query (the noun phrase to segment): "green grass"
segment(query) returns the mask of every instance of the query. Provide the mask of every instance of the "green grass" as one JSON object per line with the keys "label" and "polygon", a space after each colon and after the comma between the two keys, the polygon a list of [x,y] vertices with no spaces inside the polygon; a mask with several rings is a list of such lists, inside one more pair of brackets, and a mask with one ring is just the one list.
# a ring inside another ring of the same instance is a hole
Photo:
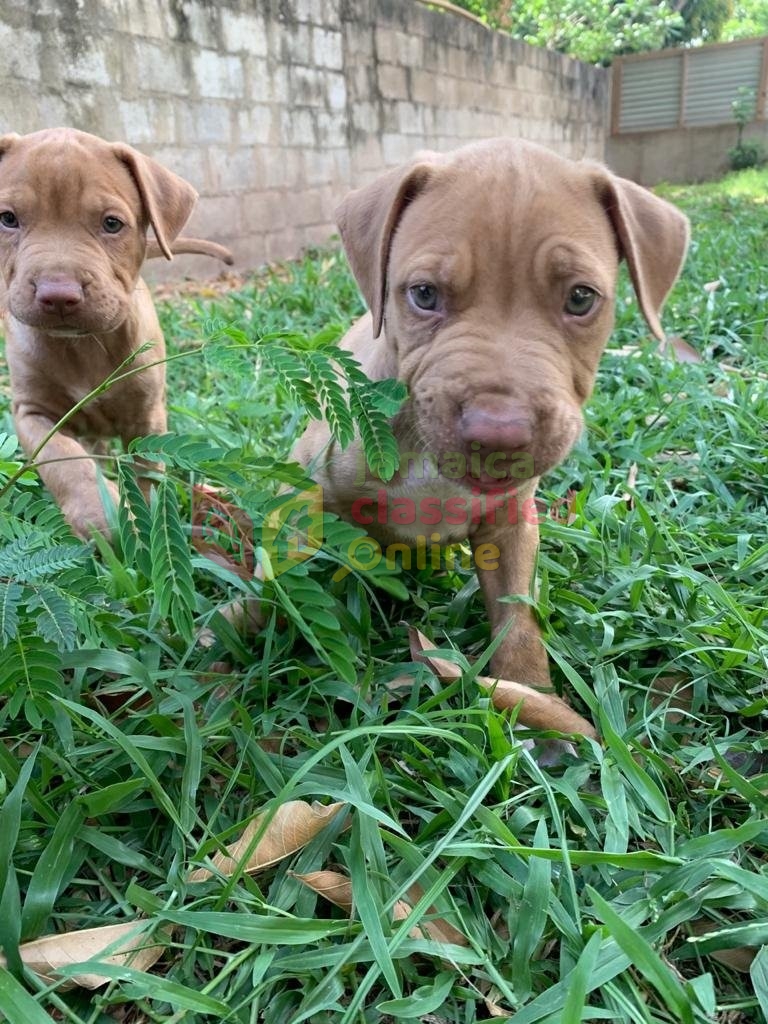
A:
{"label": "green grass", "polygon": [[[549,518],[542,529],[539,608],[557,686],[599,727],[603,743],[581,743],[578,761],[540,769],[469,674],[446,687],[410,662],[405,622],[417,625],[440,647],[478,657],[489,641],[475,578],[464,570],[333,575],[353,534],[329,523],[329,545],[265,589],[275,613],[262,634],[243,645],[216,612],[249,585],[194,552],[189,543],[190,480],[207,479],[259,523],[270,508],[302,415],[286,398],[263,347],[229,347],[216,333],[231,324],[253,337],[279,330],[336,336],[362,309],[340,256],[318,253],[220,298],[180,297],[161,306],[166,333],[178,358],[168,366],[173,440],[164,446],[170,486],[136,526],[148,547],[133,550],[126,528],[114,552],[74,546],[57,512],[31,475],[4,493],[0,507],[0,582],[21,587],[18,624],[0,607],[0,773],[0,940],[10,966],[0,972],[0,1015],[17,1024],[52,1018],[77,1024],[125,1021],[351,1024],[385,1021],[465,1024],[490,1019],[484,996],[511,1012],[515,1024],[761,1022],[768,1002],[764,953],[748,975],[723,962],[718,950],[768,944],[768,742],[765,736],[768,596],[766,252],[768,174],[749,171],[718,184],[664,191],[691,215],[694,239],[685,272],[666,309],[665,325],[702,353],[702,365],[662,362],[652,349],[627,283],[622,283],[616,330],[587,411],[588,430],[567,462],[545,480],[544,500],[570,499],[574,522]],[[147,972],[121,967],[99,992],[46,985],[20,968],[14,952],[19,939],[137,919],[176,926],[169,951]],[[247,818],[293,799],[347,802],[349,809],[299,851],[260,873],[188,883],[190,868],[236,837]],[[425,891],[414,916],[438,914],[469,937],[465,948],[412,937],[390,911],[415,882]],[[326,868],[351,876],[354,919],[301,884],[294,875]],[[673,675],[692,685],[691,701],[677,717],[649,696],[657,680]],[[207,622],[219,638],[211,650],[198,647],[192,634]],[[0,473],[13,470],[13,441],[0,446]],[[703,918],[708,938],[691,942],[689,923]],[[624,494],[637,465],[632,501]]]}

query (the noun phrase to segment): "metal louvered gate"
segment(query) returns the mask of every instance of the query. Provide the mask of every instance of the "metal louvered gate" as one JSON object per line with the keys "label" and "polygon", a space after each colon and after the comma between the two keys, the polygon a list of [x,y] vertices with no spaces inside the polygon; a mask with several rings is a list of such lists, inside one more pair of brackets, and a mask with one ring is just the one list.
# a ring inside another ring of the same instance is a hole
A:
{"label": "metal louvered gate", "polygon": [[731,43],[710,45],[699,48],[669,50],[618,58],[613,65],[612,115],[611,131],[614,135],[679,128],[692,128],[723,124],[735,124],[731,107],[740,87],[752,88],[756,96],[756,120],[768,117],[768,36]]}

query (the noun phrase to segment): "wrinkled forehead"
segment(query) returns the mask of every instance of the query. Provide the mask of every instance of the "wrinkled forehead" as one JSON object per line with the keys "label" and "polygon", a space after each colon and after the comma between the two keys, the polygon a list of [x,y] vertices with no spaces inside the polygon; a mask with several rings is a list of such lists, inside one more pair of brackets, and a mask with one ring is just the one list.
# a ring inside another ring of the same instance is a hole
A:
{"label": "wrinkled forehead", "polygon": [[119,160],[110,146],[96,139],[87,146],[77,141],[56,138],[49,140],[29,142],[21,140],[0,159],[0,197],[33,204],[35,209],[47,217],[67,217],[85,204],[99,206],[116,200],[138,215],[141,209],[140,197],[135,183],[126,165]]}
{"label": "wrinkled forehead", "polygon": [[582,264],[598,261],[612,274],[618,261],[618,246],[607,213],[603,207],[589,167],[536,151],[512,151],[501,155],[493,153],[484,159],[482,153],[436,166],[424,191],[406,208],[393,240],[392,257],[398,264],[430,254],[450,260],[452,255],[462,264],[507,267],[521,263],[529,265],[540,261]]}

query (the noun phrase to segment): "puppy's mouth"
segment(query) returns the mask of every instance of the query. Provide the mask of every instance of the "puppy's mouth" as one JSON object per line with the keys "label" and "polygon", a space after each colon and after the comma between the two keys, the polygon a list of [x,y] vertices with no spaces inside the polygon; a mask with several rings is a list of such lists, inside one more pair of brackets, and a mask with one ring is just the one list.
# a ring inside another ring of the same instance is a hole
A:
{"label": "puppy's mouth", "polygon": [[478,490],[484,493],[491,494],[495,494],[512,493],[525,482],[525,478],[513,478],[509,477],[499,478],[483,473],[478,477],[468,473],[462,478],[462,482],[465,487]]}
{"label": "puppy's mouth", "polygon": [[45,332],[50,336],[64,338],[79,338],[93,335],[93,331],[83,328],[77,328],[70,326],[63,326],[59,327],[51,327],[45,328]]}
{"label": "puppy's mouth", "polygon": [[106,334],[115,330],[125,321],[125,312],[120,309],[108,314],[84,309],[70,315],[63,315],[45,312],[32,308],[23,303],[18,303],[11,300],[9,304],[9,311],[16,320],[44,335],[56,338],[80,338]]}

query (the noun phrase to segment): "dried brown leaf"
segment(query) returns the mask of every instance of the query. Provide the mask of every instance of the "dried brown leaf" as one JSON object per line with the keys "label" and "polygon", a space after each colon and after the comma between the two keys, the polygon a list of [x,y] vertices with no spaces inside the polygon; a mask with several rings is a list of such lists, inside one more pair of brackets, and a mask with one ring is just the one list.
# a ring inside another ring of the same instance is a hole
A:
{"label": "dried brown leaf", "polygon": [[[326,870],[303,874],[293,874],[301,882],[348,913],[352,912],[353,902],[351,881],[340,872]],[[435,907],[430,907],[428,913],[433,917],[429,920],[422,920],[408,932],[413,939],[427,937],[441,943],[468,946],[468,940],[466,936],[447,921],[436,916],[438,912]],[[413,909],[409,903],[403,900],[397,900],[393,908],[393,921],[405,921],[411,916]],[[421,898],[422,890],[416,885],[409,890],[409,897],[415,904]]]}
{"label": "dried brown leaf", "polygon": [[[543,692],[523,684],[508,680],[498,680],[492,677],[478,676],[475,681],[484,688],[490,690],[494,706],[502,710],[512,710],[519,707],[517,722],[528,727],[582,735],[589,738],[597,738],[597,732],[589,722],[570,708],[568,704],[555,694]],[[413,659],[427,664],[442,681],[453,681],[461,676],[461,669],[450,661],[422,653],[433,646],[428,639],[415,628],[409,627],[410,648]]]}
{"label": "dried brown leaf", "polygon": [[502,993],[495,986],[484,998],[484,1003],[489,1016],[493,1018],[508,1018],[513,1015],[513,1011],[504,1008],[496,1001]]}
{"label": "dried brown leaf", "polygon": [[[626,485],[629,489],[634,489],[636,487],[638,472],[638,464],[635,462],[631,463],[628,473]],[[630,508],[633,507],[634,500],[630,490],[626,490],[622,496],[622,500],[628,504]]]}
{"label": "dried brown leaf", "polygon": [[253,524],[244,511],[224,498],[221,489],[202,484],[193,486],[192,521],[192,544],[200,554],[244,579],[253,579],[255,568],[254,546],[252,541]]}
{"label": "dried brown leaf", "polygon": [[[726,948],[710,951],[707,955],[741,973],[749,973],[752,962],[758,952],[758,948],[749,946]],[[689,923],[688,927],[693,935],[701,936],[717,930],[714,921],[704,918],[699,918]]]}
{"label": "dried brown leaf", "polygon": [[[225,852],[217,852],[211,859],[217,872],[227,876],[232,875],[246,858],[241,870],[251,873],[267,868],[307,845],[346,805],[342,802],[325,805],[298,800],[285,803],[274,812],[260,813],[249,822],[239,840],[227,847]],[[190,874],[189,881],[194,882],[208,879],[214,872],[207,868],[198,868]],[[260,838],[254,843],[254,839],[261,833]]]}
{"label": "dried brown leaf", "polygon": [[[135,921],[46,936],[23,944],[18,948],[21,958],[25,965],[46,983],[55,983],[58,969],[95,958],[113,965],[128,965],[137,970],[148,971],[162,955],[167,945],[168,931],[156,932],[150,937],[141,928],[142,922]],[[95,989],[107,983],[110,979],[93,970],[66,979],[60,984],[61,989],[77,987]],[[0,955],[0,965],[5,965],[5,960]],[[105,956],[104,950],[111,950]]]}
{"label": "dried brown leaf", "polygon": [[719,962],[741,973],[749,973],[751,968],[752,963],[759,950],[755,947],[744,946],[730,949],[726,949],[711,951],[708,955]]}
{"label": "dried brown leaf", "polygon": [[[423,920],[410,933],[412,937],[417,937],[420,930],[439,942],[463,946],[467,946],[469,942],[466,936],[458,929],[445,920],[436,916],[439,911],[433,906],[429,906],[427,913],[431,916],[431,920]],[[423,890],[419,885],[415,884],[408,889],[408,898],[413,906],[423,897]]]}
{"label": "dried brown leaf", "polygon": [[351,883],[348,877],[339,872],[328,870],[322,870],[308,873],[292,873],[294,877],[317,893],[347,912],[351,912],[353,904]]}
{"label": "dried brown leaf", "polygon": [[657,677],[648,691],[650,704],[655,708],[664,704],[667,708],[667,723],[678,724],[692,708],[694,693],[694,684],[691,678],[681,673]]}

